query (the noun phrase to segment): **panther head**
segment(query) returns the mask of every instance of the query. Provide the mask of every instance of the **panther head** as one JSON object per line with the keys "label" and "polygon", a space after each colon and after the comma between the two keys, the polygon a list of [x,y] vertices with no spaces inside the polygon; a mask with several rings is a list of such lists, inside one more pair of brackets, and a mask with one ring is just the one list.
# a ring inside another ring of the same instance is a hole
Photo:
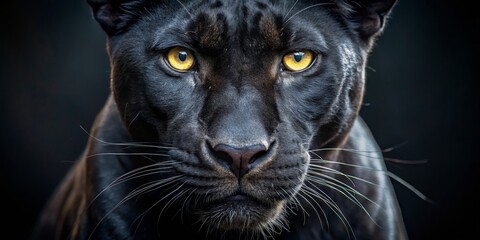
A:
{"label": "panther head", "polygon": [[89,0],[95,17],[108,35],[107,46],[111,64],[111,87],[115,102],[132,139],[137,142],[153,142],[168,147],[167,158],[158,161],[170,163],[171,171],[165,175],[159,174],[158,178],[177,177],[178,195],[173,201],[187,201],[186,211],[197,218],[202,224],[224,230],[261,229],[282,224],[288,204],[295,201],[295,197],[303,186],[309,169],[310,149],[337,147],[343,144],[359,111],[363,96],[365,68],[368,55],[375,39],[383,29],[387,14],[395,0],[319,1],[192,1],[153,1]]}

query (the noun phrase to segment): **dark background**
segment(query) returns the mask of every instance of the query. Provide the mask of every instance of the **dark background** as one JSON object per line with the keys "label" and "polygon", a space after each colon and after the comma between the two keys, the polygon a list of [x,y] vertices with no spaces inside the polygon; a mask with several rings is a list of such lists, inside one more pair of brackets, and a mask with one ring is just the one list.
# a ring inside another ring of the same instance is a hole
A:
{"label": "dark background", "polygon": [[[434,200],[435,204],[422,200],[404,186],[394,182],[409,234],[412,239],[467,239],[480,229],[479,192],[479,160],[478,153],[480,140],[478,78],[479,68],[479,19],[472,3],[431,0],[400,0],[393,12],[385,33],[378,41],[370,60],[367,78],[366,104],[361,113],[383,149],[400,145],[387,153],[387,157],[404,160],[410,164],[388,161],[388,169]],[[37,0],[24,2],[16,1],[2,3],[0,29],[0,143],[1,202],[2,235],[13,233],[16,239],[26,238],[39,211],[54,188],[83,149],[88,136],[80,127],[88,129],[106,99],[109,90],[108,79],[109,66],[105,50],[105,37],[99,26],[92,20],[89,8],[84,1]],[[411,164],[420,160],[428,160],[427,163]]]}

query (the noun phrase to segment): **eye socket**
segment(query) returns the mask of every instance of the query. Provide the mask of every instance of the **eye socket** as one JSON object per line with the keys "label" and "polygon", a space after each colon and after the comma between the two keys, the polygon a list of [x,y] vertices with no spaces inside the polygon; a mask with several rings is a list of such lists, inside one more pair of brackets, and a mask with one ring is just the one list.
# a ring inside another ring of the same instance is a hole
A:
{"label": "eye socket", "polygon": [[315,59],[315,55],[312,51],[308,50],[303,50],[305,51],[299,51],[291,52],[283,56],[282,62],[286,69],[290,71],[297,72],[302,71],[306,69],[311,66],[311,65]]}
{"label": "eye socket", "polygon": [[195,61],[193,55],[190,50],[187,49],[183,47],[173,47],[167,53],[165,58],[167,62],[171,68],[177,71],[185,71],[190,70],[193,66]]}

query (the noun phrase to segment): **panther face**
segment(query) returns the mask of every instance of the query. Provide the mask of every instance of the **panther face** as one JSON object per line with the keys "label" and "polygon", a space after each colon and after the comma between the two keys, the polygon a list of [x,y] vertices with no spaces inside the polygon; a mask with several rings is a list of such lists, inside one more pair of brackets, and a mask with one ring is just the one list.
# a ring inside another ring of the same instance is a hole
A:
{"label": "panther face", "polygon": [[[169,199],[168,204],[178,202],[188,215],[195,216],[202,225],[224,230],[261,229],[282,224],[289,204],[295,203],[297,194],[304,185],[310,162],[309,149],[335,147],[342,144],[359,110],[363,94],[365,64],[374,34],[382,27],[381,15],[364,22],[358,20],[369,12],[350,13],[343,1],[211,1],[191,2],[185,5],[178,1],[146,2],[135,4],[120,4],[121,8],[112,10],[92,0],[97,19],[109,35],[108,48],[112,69],[111,80],[113,95],[126,127],[134,140],[140,142],[155,142],[169,151],[157,149],[157,153],[168,155],[155,160],[158,166],[169,170],[155,175],[157,179],[175,179],[174,183],[159,190],[158,199]],[[385,6],[384,13],[394,1],[386,1]],[[172,192],[171,198],[164,197]]]}

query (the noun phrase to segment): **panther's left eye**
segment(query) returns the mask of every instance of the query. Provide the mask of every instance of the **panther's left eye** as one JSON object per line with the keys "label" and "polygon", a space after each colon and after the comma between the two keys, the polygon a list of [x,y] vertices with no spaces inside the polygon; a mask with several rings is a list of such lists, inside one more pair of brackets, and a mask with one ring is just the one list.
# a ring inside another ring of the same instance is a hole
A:
{"label": "panther's left eye", "polygon": [[169,66],[173,69],[177,71],[185,71],[189,70],[193,67],[195,60],[194,62],[194,57],[191,51],[186,48],[182,47],[172,47],[167,53],[165,57],[166,60]]}
{"label": "panther's left eye", "polygon": [[303,51],[299,51],[291,52],[283,56],[282,62],[284,67],[289,71],[298,72],[305,70],[311,66],[315,59],[315,53],[309,50],[305,50]]}

